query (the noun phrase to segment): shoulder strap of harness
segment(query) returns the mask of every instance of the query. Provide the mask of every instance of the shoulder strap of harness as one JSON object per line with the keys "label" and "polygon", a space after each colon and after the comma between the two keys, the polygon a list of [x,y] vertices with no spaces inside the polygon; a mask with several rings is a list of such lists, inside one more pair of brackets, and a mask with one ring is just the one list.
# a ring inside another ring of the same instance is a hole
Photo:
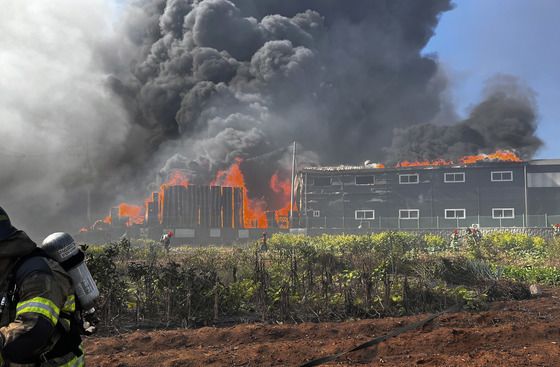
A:
{"label": "shoulder strap of harness", "polygon": [[9,304],[14,305],[17,303],[17,290],[21,285],[22,281],[28,276],[36,272],[48,273],[53,273],[44,258],[49,258],[48,254],[39,248],[36,248],[30,253],[18,259],[7,278],[8,290],[8,300]]}
{"label": "shoulder strap of harness", "polygon": [[15,282],[15,286],[19,288],[24,279],[33,273],[37,273],[52,274],[52,271],[46,260],[50,258],[48,254],[44,251],[42,249],[36,248],[33,252],[19,259],[16,264],[14,268],[13,275],[13,281]]}

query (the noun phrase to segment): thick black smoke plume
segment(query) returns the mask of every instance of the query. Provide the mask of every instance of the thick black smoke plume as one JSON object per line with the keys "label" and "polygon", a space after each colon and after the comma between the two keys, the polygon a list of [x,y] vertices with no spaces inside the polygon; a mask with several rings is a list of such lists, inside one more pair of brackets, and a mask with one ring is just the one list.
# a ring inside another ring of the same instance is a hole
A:
{"label": "thick black smoke plume", "polygon": [[468,119],[452,125],[441,126],[430,124],[422,124],[395,131],[392,146],[388,151],[393,162],[408,160],[432,160],[441,158],[454,159],[468,154],[491,153],[497,150],[506,149],[515,151],[523,158],[530,158],[543,143],[536,135],[537,125],[536,121],[534,92],[527,87],[522,85],[513,77],[501,75],[496,77],[489,81],[486,90],[485,100],[473,108]]}
{"label": "thick black smoke plume", "polygon": [[126,29],[130,40],[136,47],[130,74],[114,74],[113,87],[127,102],[136,123],[150,130],[154,150],[159,150],[158,157],[175,156],[164,168],[182,168],[194,173],[194,179],[205,181],[219,169],[226,168],[236,157],[251,158],[272,151],[280,152],[263,161],[256,159],[246,161],[244,169],[257,173],[248,177],[253,194],[266,195],[267,182],[293,140],[297,140],[306,150],[305,156],[318,158],[321,163],[355,162],[371,158],[381,158],[395,128],[432,121],[440,111],[445,84],[439,76],[435,59],[420,54],[430,37],[441,13],[452,8],[448,0],[417,2],[398,0],[359,0],[348,2],[333,0],[286,1],[282,0],[210,0],[200,1],[140,1],[130,14]]}
{"label": "thick black smoke plume", "polygon": [[[407,148],[408,135],[430,139],[453,148],[438,148],[442,156],[495,148],[516,148],[529,156],[541,143],[534,136],[534,105],[517,95],[491,93],[466,122],[445,127],[421,124],[438,123],[454,115],[446,96],[446,80],[434,57],[421,54],[443,12],[452,9],[451,0],[138,0],[127,6],[115,32],[109,37],[103,11],[106,0],[52,0],[56,3],[38,12],[10,0],[8,10],[0,16],[0,36],[15,39],[5,53],[14,57],[0,59],[0,69],[7,70],[9,84],[0,82],[0,93],[12,97],[0,99],[0,154],[0,205],[7,207],[24,227],[42,235],[57,229],[73,231],[86,222],[87,192],[91,193],[92,217],[103,215],[116,200],[144,197],[149,184],[163,180],[172,168],[188,171],[193,182],[207,183],[220,170],[242,157],[251,195],[269,198],[268,180],[277,169],[290,166],[289,147],[295,139],[300,145],[301,161],[331,164],[387,159],[387,147],[393,159],[403,152],[418,154],[407,159],[432,156],[433,146]],[[16,45],[28,45],[36,52],[32,58]],[[37,24],[35,33],[18,24]],[[42,0],[29,0],[44,7]],[[391,146],[395,129],[399,129]]]}

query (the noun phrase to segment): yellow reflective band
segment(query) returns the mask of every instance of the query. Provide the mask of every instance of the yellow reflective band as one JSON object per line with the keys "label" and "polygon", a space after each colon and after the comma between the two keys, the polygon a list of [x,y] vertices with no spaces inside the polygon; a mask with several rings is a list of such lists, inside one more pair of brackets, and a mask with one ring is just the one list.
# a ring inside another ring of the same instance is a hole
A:
{"label": "yellow reflective band", "polygon": [[83,354],[82,356],[73,358],[72,360],[67,363],[64,364],[57,367],[85,367],[84,356]]}
{"label": "yellow reflective band", "polygon": [[65,312],[70,313],[75,312],[76,308],[75,297],[74,295],[69,295],[71,296],[68,296],[66,301],[62,309],[62,312]]}
{"label": "yellow reflective band", "polygon": [[34,313],[39,314],[47,318],[53,325],[53,326],[57,324],[60,311],[58,307],[51,301],[45,298],[40,297],[36,297],[29,300],[24,301],[17,304],[16,317],[26,313]]}

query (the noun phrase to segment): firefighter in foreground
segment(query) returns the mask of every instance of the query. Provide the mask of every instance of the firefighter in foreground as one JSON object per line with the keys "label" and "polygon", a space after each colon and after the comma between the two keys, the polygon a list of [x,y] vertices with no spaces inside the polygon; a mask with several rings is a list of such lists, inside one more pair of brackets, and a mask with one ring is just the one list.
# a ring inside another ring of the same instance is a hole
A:
{"label": "firefighter in foreground", "polygon": [[79,313],[76,308],[75,290],[70,276],[57,261],[49,257],[23,232],[13,227],[6,212],[0,206],[0,367],[19,366],[40,366],[79,367],[85,365],[80,333],[81,329]]}

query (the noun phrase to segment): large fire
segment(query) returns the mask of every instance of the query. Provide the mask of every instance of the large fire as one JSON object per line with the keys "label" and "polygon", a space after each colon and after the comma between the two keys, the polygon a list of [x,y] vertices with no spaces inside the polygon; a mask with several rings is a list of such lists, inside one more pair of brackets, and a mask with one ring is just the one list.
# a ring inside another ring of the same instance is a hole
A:
{"label": "large fire", "polygon": [[493,161],[516,162],[523,162],[515,153],[508,151],[502,151],[500,150],[491,154],[484,154],[468,156],[463,157],[460,159],[460,163],[465,164],[474,164],[478,162],[485,161]]}
{"label": "large fire", "polygon": [[[163,215],[163,204],[165,200],[165,188],[172,186],[182,186],[187,187],[190,183],[189,179],[184,171],[180,170],[172,170],[168,177],[167,181],[163,183],[160,187],[159,194],[159,217],[161,218]],[[145,200],[145,209],[149,205],[147,204],[152,202],[153,199],[150,197]]]}
{"label": "large fire", "polygon": [[[244,203],[243,212],[243,223],[245,228],[267,228],[272,224],[268,222],[267,211],[275,212],[273,218],[280,227],[289,228],[288,220],[290,211],[291,189],[290,179],[282,179],[279,170],[270,178],[269,185],[270,189],[274,195],[274,201],[277,207],[272,207],[262,198],[251,198],[248,191],[244,174],[241,169],[242,159],[237,159],[227,170],[218,171],[214,179],[208,185],[217,186],[243,188]],[[514,152],[500,150],[494,153],[465,156],[455,161],[439,159],[432,161],[402,161],[397,164],[395,168],[445,166],[458,164],[467,165],[488,161],[517,162],[522,161]],[[144,224],[146,209],[152,201],[152,197],[146,199],[143,206],[122,203],[118,205],[118,214],[120,218],[128,218],[126,225]],[[171,172],[165,183],[160,186],[159,195],[159,213],[161,218],[163,207],[165,188],[172,186],[189,186],[190,182],[186,173],[180,169]],[[113,220],[112,216],[107,216],[101,221],[96,222],[111,225]],[[384,169],[385,165],[377,164],[376,168]],[[294,204],[293,210],[297,211],[298,207]],[[80,230],[87,231],[87,227]]]}
{"label": "large fire", "polygon": [[229,169],[222,171],[218,171],[215,178],[210,185],[213,186],[239,187],[243,188],[244,202],[244,217],[243,219],[245,228],[268,228],[268,223],[266,213],[267,206],[264,199],[250,199],[246,188],[245,179],[240,167],[242,161],[239,158]]}
{"label": "large fire", "polygon": [[479,162],[491,161],[512,162],[520,162],[522,161],[514,152],[499,150],[491,154],[483,154],[467,156],[462,157],[456,161],[446,160],[440,159],[432,161],[404,161],[400,162],[395,166],[396,168],[409,167],[418,167],[447,166],[457,164],[469,165],[470,164],[475,164]]}
{"label": "large fire", "polygon": [[[268,228],[269,225],[266,212],[271,209],[264,198],[250,198],[247,188],[244,174],[241,169],[242,160],[238,159],[227,169],[222,171],[218,171],[214,179],[210,182],[210,186],[217,186],[243,188],[244,201],[243,214],[244,215],[243,222],[245,228]],[[287,217],[289,216],[290,204],[290,193],[291,187],[290,180],[282,180],[279,173],[277,172],[270,178],[270,188],[277,196],[277,201],[282,203],[281,208],[275,208],[275,219],[281,227],[288,227]],[[118,204],[118,211],[119,217],[128,217],[126,225],[143,224],[145,219],[146,209],[153,199],[150,197],[144,200],[144,206],[140,206],[124,203]],[[172,186],[189,186],[190,182],[188,177],[184,171],[176,170],[171,172],[167,180],[161,185],[159,190],[160,216],[163,207],[165,188]],[[105,224],[111,224],[113,219],[110,215],[102,219]],[[86,231],[85,227],[82,231]]]}
{"label": "large fire", "polygon": [[[281,180],[278,170],[271,178],[270,183],[271,188],[277,195],[281,197],[282,203],[284,203],[284,206],[276,211],[276,220],[280,227],[289,228],[289,216],[291,207],[290,203],[291,197],[291,187],[290,180]],[[298,210],[298,209],[294,202],[293,210]]]}
{"label": "large fire", "polygon": [[140,206],[137,206],[124,203],[119,204],[119,217],[129,217],[127,225],[138,224],[142,224],[144,221],[144,208]]}

